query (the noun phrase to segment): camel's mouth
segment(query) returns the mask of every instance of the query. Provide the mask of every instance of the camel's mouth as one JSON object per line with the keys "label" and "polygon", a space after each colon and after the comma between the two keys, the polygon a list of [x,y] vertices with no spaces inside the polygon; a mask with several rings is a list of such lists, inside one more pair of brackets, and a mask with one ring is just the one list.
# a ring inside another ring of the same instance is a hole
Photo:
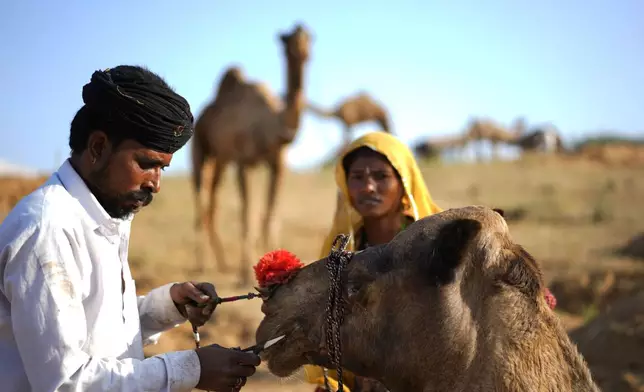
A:
{"label": "camel's mouth", "polygon": [[279,377],[288,377],[303,365],[314,362],[315,363],[319,362],[324,363],[329,362],[322,356],[313,352],[317,346],[310,342],[301,327],[296,323],[285,325],[278,325],[272,320],[264,319],[260,324],[256,333],[256,341],[260,342],[269,340],[285,334],[284,338],[259,353],[259,355],[262,361],[266,363],[269,371],[273,374]]}
{"label": "camel's mouth", "polygon": [[271,361],[277,354],[287,350],[291,344],[295,341],[294,336],[293,329],[291,328],[276,327],[276,325],[265,317],[256,330],[256,342],[268,342],[272,339],[284,335],[285,337],[260,352],[260,358],[264,361]]}

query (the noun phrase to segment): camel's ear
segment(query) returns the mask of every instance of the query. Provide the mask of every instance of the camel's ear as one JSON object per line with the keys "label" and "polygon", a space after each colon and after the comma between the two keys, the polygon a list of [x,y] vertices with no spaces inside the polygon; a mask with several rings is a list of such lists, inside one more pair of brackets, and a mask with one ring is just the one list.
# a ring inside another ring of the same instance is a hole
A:
{"label": "camel's ear", "polygon": [[500,216],[505,218],[504,211],[504,210],[498,208],[494,208],[493,211],[497,212]]}
{"label": "camel's ear", "polygon": [[458,219],[445,225],[439,232],[433,243],[432,250],[427,266],[427,273],[436,285],[450,284],[455,278],[456,268],[459,266],[469,247],[470,242],[480,231],[482,227],[481,223],[475,220],[467,219]]}

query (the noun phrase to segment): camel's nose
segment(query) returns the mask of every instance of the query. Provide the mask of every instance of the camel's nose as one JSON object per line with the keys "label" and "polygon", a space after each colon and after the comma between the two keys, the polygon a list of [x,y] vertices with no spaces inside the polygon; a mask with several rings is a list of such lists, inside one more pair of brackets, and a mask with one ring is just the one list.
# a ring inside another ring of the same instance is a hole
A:
{"label": "camel's nose", "polygon": [[267,315],[267,309],[268,305],[266,301],[263,301],[261,308],[260,308],[262,313],[265,315]]}

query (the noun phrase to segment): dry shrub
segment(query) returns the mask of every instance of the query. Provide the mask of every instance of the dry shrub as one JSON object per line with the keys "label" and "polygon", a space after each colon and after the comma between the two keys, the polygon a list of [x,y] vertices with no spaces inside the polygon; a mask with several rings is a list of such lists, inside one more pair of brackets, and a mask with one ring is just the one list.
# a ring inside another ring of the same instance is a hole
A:
{"label": "dry shrub", "polygon": [[30,193],[37,188],[47,180],[48,176],[42,176],[35,178],[29,178],[13,176],[2,176],[0,179],[0,211],[1,215],[4,215],[10,211],[22,198]]}

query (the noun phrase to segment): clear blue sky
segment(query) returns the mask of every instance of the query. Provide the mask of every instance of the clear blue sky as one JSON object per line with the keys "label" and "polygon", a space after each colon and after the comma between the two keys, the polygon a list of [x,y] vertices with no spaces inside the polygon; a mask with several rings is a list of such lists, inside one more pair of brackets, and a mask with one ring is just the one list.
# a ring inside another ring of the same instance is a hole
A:
{"label": "clear blue sky", "polygon": [[[0,16],[0,104],[3,140],[0,144],[0,159],[40,169],[53,169],[68,153],[67,141],[70,121],[82,103],[81,90],[94,70],[122,64],[143,64],[166,78],[189,101],[196,116],[201,112],[226,66],[240,64],[250,78],[263,81],[281,95],[285,89],[284,64],[276,36],[301,20],[315,34],[311,61],[306,70],[306,95],[312,102],[328,106],[361,89],[370,93],[390,108],[395,132],[405,141],[433,135],[460,133],[469,115],[486,115],[506,123],[523,114],[530,124],[553,121],[568,140],[579,137],[585,132],[609,127],[631,135],[644,130],[644,1],[570,0],[525,1],[521,0],[368,1],[215,1],[125,0],[103,2],[81,0],[57,1],[3,1]],[[292,167],[304,167],[322,158],[341,141],[340,123],[306,114],[298,137],[288,155]],[[189,147],[175,154],[172,171],[188,169]],[[359,128],[359,133],[376,127],[368,125]]]}

